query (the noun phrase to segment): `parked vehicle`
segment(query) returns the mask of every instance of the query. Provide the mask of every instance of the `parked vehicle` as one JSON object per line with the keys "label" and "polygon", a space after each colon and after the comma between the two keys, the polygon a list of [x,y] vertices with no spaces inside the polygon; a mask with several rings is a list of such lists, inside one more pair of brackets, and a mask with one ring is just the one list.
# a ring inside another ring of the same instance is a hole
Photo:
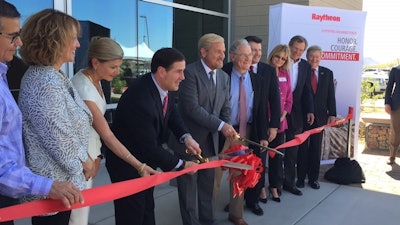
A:
{"label": "parked vehicle", "polygon": [[375,74],[367,73],[362,75],[362,80],[367,82],[370,83],[370,86],[373,87],[373,95],[383,93],[385,92],[388,80],[388,75],[387,73]]}

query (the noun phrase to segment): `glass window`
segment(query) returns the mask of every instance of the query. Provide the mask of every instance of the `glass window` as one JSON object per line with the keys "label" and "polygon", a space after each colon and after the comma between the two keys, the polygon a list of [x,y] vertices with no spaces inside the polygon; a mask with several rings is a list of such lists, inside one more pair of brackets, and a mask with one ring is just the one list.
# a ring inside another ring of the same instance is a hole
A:
{"label": "glass window", "polygon": [[27,1],[25,0],[8,0],[8,2],[12,4],[17,8],[21,15],[21,27],[23,23],[23,22],[32,14],[44,9],[49,8],[53,8],[53,0],[45,0],[35,1],[35,3],[33,4],[27,4]]}
{"label": "glass window", "polygon": [[[15,99],[17,102],[19,93],[21,80],[23,75],[28,67],[22,62],[18,53],[9,64],[9,68],[8,72],[11,76],[8,76],[9,88]],[[27,4],[27,0],[8,0],[8,2],[14,5],[17,9],[21,15],[20,25],[22,26],[26,20],[30,15],[46,8],[53,8],[53,0],[44,0],[36,1],[35,4]]]}
{"label": "glass window", "polygon": [[[88,61],[87,56],[87,51],[91,38],[95,36],[100,36],[109,37],[117,41],[124,49],[125,56],[134,57],[129,50],[137,45],[137,1],[127,0],[119,0],[117,5],[114,1],[103,1],[99,5],[97,0],[87,0],[83,1],[72,1],[72,15],[80,21],[82,28],[82,33],[79,39],[81,47],[76,52],[76,57],[74,67],[74,73],[87,66]],[[112,83],[106,82],[102,82],[103,90],[108,103],[114,103],[118,101],[122,93],[126,88],[133,75],[137,73],[129,68],[128,67],[125,61],[121,68],[121,72],[119,76],[115,77]],[[125,79],[125,74],[129,74],[129,78]]]}
{"label": "glass window", "polygon": [[174,0],[174,3],[178,3],[186,5],[200,8],[214,11],[224,13],[228,13],[228,0]]}

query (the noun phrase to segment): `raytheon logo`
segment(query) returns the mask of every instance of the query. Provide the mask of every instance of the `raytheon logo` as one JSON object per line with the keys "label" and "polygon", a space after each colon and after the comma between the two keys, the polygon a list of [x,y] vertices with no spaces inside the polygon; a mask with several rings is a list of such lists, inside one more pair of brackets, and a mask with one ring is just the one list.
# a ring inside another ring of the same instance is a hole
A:
{"label": "raytheon logo", "polygon": [[321,22],[323,21],[327,21],[340,22],[341,20],[342,19],[338,16],[331,16],[327,14],[320,15],[313,13],[312,16],[312,20],[317,20]]}

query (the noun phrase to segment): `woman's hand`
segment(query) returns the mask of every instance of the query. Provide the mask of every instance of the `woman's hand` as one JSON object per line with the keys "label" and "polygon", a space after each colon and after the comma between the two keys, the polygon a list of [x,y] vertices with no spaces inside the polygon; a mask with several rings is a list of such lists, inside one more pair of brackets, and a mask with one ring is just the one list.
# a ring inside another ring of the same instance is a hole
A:
{"label": "woman's hand", "polygon": [[83,172],[85,176],[86,181],[87,181],[91,178],[93,177],[94,171],[94,163],[93,159],[89,156],[87,160],[87,161],[82,163],[83,167]]}

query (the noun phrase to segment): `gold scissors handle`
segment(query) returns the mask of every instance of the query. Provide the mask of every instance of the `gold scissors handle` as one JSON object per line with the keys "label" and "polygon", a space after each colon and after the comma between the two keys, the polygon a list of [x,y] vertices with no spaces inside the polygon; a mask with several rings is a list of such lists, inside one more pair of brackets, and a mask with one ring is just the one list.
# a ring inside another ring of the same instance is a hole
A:
{"label": "gold scissors handle", "polygon": [[[207,158],[202,157],[200,154],[194,154],[194,156],[198,159],[199,163],[205,163],[209,162],[209,159]],[[187,148],[185,152],[188,154],[190,154],[188,150]]]}

